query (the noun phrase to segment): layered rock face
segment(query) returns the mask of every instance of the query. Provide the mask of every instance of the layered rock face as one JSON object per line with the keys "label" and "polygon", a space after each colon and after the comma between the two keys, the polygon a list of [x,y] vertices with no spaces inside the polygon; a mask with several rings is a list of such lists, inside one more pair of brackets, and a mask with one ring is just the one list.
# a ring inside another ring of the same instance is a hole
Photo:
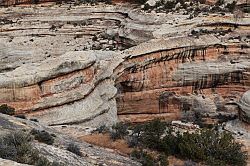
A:
{"label": "layered rock face", "polygon": [[[117,111],[115,96],[117,91],[114,85],[114,81],[110,78],[114,70],[122,60],[119,50],[122,50],[135,44],[152,38],[152,32],[158,25],[161,19],[154,21],[152,16],[145,16],[141,18],[136,11],[129,11],[129,9],[121,6],[105,6],[101,5],[97,8],[88,6],[81,6],[71,7],[68,5],[59,7],[40,7],[37,14],[32,8],[1,8],[1,13],[3,13],[3,19],[1,19],[0,42],[0,78],[1,90],[0,104],[5,103],[15,108],[18,114],[25,114],[29,117],[39,119],[39,121],[49,125],[74,124],[84,124],[88,126],[99,126],[105,124],[114,124],[117,120]],[[153,21],[156,24],[146,30],[142,30],[146,25],[150,27]],[[91,49],[102,51],[84,51]],[[145,19],[151,19],[152,21],[145,21]],[[107,50],[116,50],[115,52]]]}
{"label": "layered rock face", "polygon": [[167,40],[158,40],[148,43],[142,44],[130,52],[130,55],[122,65],[124,71],[119,77],[116,82],[117,87],[121,90],[117,97],[118,113],[120,118],[127,121],[140,122],[156,118],[162,118],[168,120],[187,118],[189,113],[196,111],[205,113],[213,117],[221,115],[227,115],[232,116],[237,115],[237,107],[233,103],[239,100],[243,93],[249,90],[249,71],[250,67],[249,54],[249,48],[241,45],[222,45],[218,39],[211,36],[202,36],[197,39],[187,37]]}
{"label": "layered rock face", "polygon": [[201,16],[191,19],[186,15],[155,13],[147,13],[125,6],[76,6],[62,5],[64,6],[39,7],[35,9],[18,7],[5,9],[1,8],[3,18],[0,23],[0,60],[0,104],[7,104],[15,108],[18,114],[25,114],[30,118],[36,118],[41,122],[50,125],[67,125],[76,124],[96,127],[105,124],[113,124],[118,120],[117,113],[121,120],[133,122],[141,122],[155,118],[160,118],[168,120],[186,119],[193,118],[195,112],[201,113],[203,119],[209,122],[217,121],[219,117],[233,118],[237,115],[238,109],[237,102],[245,92],[249,90],[249,15],[235,22],[232,14]]}
{"label": "layered rock face", "polygon": [[[40,63],[26,64],[10,72],[1,73],[1,102],[5,103],[17,109],[17,114],[26,113],[28,116],[37,118],[44,123],[51,125],[78,123],[87,122],[97,117],[102,120],[107,119],[107,121],[98,121],[93,124],[102,125],[98,123],[113,123],[117,120],[116,103],[114,98],[116,93],[112,80],[108,79],[112,73],[113,69],[119,61],[112,61],[111,59],[115,60],[115,52],[95,52],[91,51],[87,52],[69,52],[57,58],[50,58]],[[98,65],[98,63],[102,63],[103,65]]]}

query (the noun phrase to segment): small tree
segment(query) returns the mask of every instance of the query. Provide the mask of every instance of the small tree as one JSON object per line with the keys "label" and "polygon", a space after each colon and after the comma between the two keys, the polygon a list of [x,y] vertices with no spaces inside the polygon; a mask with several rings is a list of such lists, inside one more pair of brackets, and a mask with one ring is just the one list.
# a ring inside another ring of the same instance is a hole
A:
{"label": "small tree", "polygon": [[158,150],[162,149],[161,141],[161,137],[163,134],[166,128],[166,124],[162,122],[158,119],[153,121],[152,121],[146,124],[144,128],[144,132],[142,134],[142,139],[143,137],[142,143],[149,148],[155,149]]}
{"label": "small tree", "polygon": [[124,135],[125,137],[128,133],[128,127],[125,123],[121,122],[119,123],[118,123],[112,126],[112,131],[111,129],[110,135],[113,140],[124,138]]}

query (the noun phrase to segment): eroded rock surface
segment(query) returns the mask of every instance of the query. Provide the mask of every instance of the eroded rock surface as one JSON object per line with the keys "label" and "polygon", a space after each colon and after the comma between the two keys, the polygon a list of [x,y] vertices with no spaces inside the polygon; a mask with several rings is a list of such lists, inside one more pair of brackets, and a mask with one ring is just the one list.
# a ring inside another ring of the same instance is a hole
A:
{"label": "eroded rock surface", "polygon": [[249,70],[250,65],[248,48],[243,48],[237,44],[225,45],[215,37],[211,36],[201,36],[197,39],[188,37],[165,40],[158,40],[142,44],[128,51],[131,56],[127,57],[120,68],[124,68],[116,82],[117,87],[121,90],[117,97],[118,113],[121,119],[141,122],[142,121],[157,117],[169,120],[185,118],[189,112],[197,111],[213,117],[223,115],[233,117],[237,114],[237,107],[233,103],[237,102],[246,91],[249,90]]}
{"label": "eroded rock surface", "polygon": [[194,112],[199,112],[207,123],[213,123],[221,119],[227,118],[232,119],[238,116],[238,108],[237,103],[243,94],[249,90],[249,15],[245,14],[242,18],[235,20],[233,14],[226,13],[225,15],[216,14],[200,15],[191,19],[186,15],[175,13],[147,13],[132,5],[121,4],[111,5],[99,4],[95,6],[86,5],[72,6],[68,4],[47,6],[17,7],[1,8],[2,19],[0,37],[0,90],[1,94],[0,103],[5,103],[15,108],[18,114],[25,114],[30,118],[35,118],[48,125],[79,125],[96,127],[105,124],[113,124],[118,120],[117,114],[122,121],[141,122],[155,118],[161,118],[169,120],[185,119],[192,118]]}
{"label": "eroded rock surface", "polygon": [[24,164],[16,163],[16,162],[9,160],[1,159],[0,157],[0,166],[28,166],[30,165]]}
{"label": "eroded rock surface", "polygon": [[242,98],[241,98],[239,103],[240,111],[240,115],[242,119],[248,123],[250,123],[250,91],[247,91],[247,92],[243,94]]}

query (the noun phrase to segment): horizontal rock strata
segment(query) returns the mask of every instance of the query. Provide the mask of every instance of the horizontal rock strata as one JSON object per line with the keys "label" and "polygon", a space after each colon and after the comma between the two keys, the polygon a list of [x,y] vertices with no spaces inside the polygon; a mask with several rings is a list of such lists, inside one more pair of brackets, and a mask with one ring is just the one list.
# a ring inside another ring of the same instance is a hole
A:
{"label": "horizontal rock strata", "polygon": [[[237,115],[237,107],[232,104],[239,100],[243,93],[250,89],[249,82],[249,72],[250,68],[249,53],[249,48],[242,48],[241,45],[222,45],[220,41],[210,36],[203,36],[198,39],[190,38],[181,38],[162,41],[158,40],[140,45],[130,51],[128,56],[123,64],[118,67],[119,77],[116,81],[116,85],[120,91],[117,97],[118,114],[121,119],[134,122],[140,122],[155,118],[160,118],[168,120],[179,119],[185,118],[189,112],[197,111],[216,116],[226,113],[232,116]],[[236,110],[229,112],[233,106]]]}
{"label": "horizontal rock strata", "polygon": [[47,125],[82,125],[99,126],[105,124],[112,124],[117,122],[117,113],[122,121],[141,122],[156,118],[162,118],[168,120],[186,119],[192,117],[195,111],[211,117],[205,120],[217,121],[218,117],[225,118],[233,118],[237,116],[238,108],[237,103],[243,93],[249,90],[249,14],[236,21],[231,14],[220,15],[216,14],[201,15],[190,20],[188,15],[182,15],[175,13],[147,13],[122,5],[106,5],[100,4],[96,6],[83,5],[75,6],[65,4],[60,6],[37,6],[36,10],[28,7],[18,7],[0,8],[0,12],[3,16],[0,20],[0,104],[7,104],[15,108],[17,114],[25,114],[30,118],[36,118]]}

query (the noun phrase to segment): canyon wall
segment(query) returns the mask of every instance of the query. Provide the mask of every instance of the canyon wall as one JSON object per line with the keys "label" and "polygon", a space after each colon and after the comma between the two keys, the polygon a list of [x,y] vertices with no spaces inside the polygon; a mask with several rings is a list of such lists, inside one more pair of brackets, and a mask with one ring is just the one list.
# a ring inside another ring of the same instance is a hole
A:
{"label": "canyon wall", "polygon": [[244,93],[249,90],[249,15],[235,21],[232,14],[227,14],[223,16],[217,14],[203,15],[190,19],[188,15],[159,13],[147,13],[130,7],[115,5],[101,5],[97,6],[77,6],[63,5],[59,7],[40,7],[36,9],[23,7],[0,8],[3,17],[0,21],[0,104],[6,104],[15,108],[17,114],[24,114],[29,118],[36,119],[48,125],[77,125],[98,127],[104,124],[111,125],[119,120],[133,122],[141,122],[155,118],[170,120],[180,119],[193,121],[201,118],[208,123],[215,123],[220,120],[236,118],[239,110],[238,105],[239,100]]}
{"label": "canyon wall", "polygon": [[113,85],[113,81],[109,77],[111,76],[113,69],[119,61],[115,57],[116,53],[112,52],[100,52],[96,51],[80,52],[69,52],[56,58],[48,58],[47,60],[40,63],[26,64],[10,72],[2,73],[0,75],[1,85],[0,94],[1,92],[0,102],[8,104],[16,109],[16,114],[25,114],[29,117],[35,117],[40,121],[49,125],[55,125],[83,123],[87,123],[95,118],[95,121],[88,125],[96,126],[103,124],[104,123],[111,124],[117,121],[116,103],[115,101],[116,89]]}
{"label": "canyon wall", "polygon": [[125,68],[116,81],[116,85],[120,91],[117,97],[118,113],[120,119],[133,122],[140,122],[156,118],[160,118],[168,120],[186,119],[196,111],[206,114],[210,121],[218,116],[237,116],[238,108],[236,104],[244,93],[250,89],[250,74],[249,47],[240,45],[223,45],[219,40],[212,36],[202,36],[197,39],[187,37],[167,40],[156,40],[152,42],[142,44],[131,50],[130,54],[119,68]]}
{"label": "canyon wall", "polygon": [[12,71],[4,72],[0,74],[1,95],[0,102],[7,104],[15,108],[17,114],[25,114],[30,118],[36,118],[40,121],[49,125],[81,124],[95,126],[116,123],[118,114],[120,121],[141,122],[158,118],[171,121],[181,119],[188,120],[195,117],[194,113],[202,114],[204,120],[208,123],[214,123],[218,121],[218,117],[231,118],[237,117],[239,111],[237,103],[243,94],[250,89],[250,69],[249,46],[240,44],[229,45],[221,43],[219,39],[211,35],[203,35],[198,38],[192,37],[181,37],[164,40],[156,39],[121,52],[105,51],[83,51],[69,52],[63,55],[37,63],[25,64]]}

